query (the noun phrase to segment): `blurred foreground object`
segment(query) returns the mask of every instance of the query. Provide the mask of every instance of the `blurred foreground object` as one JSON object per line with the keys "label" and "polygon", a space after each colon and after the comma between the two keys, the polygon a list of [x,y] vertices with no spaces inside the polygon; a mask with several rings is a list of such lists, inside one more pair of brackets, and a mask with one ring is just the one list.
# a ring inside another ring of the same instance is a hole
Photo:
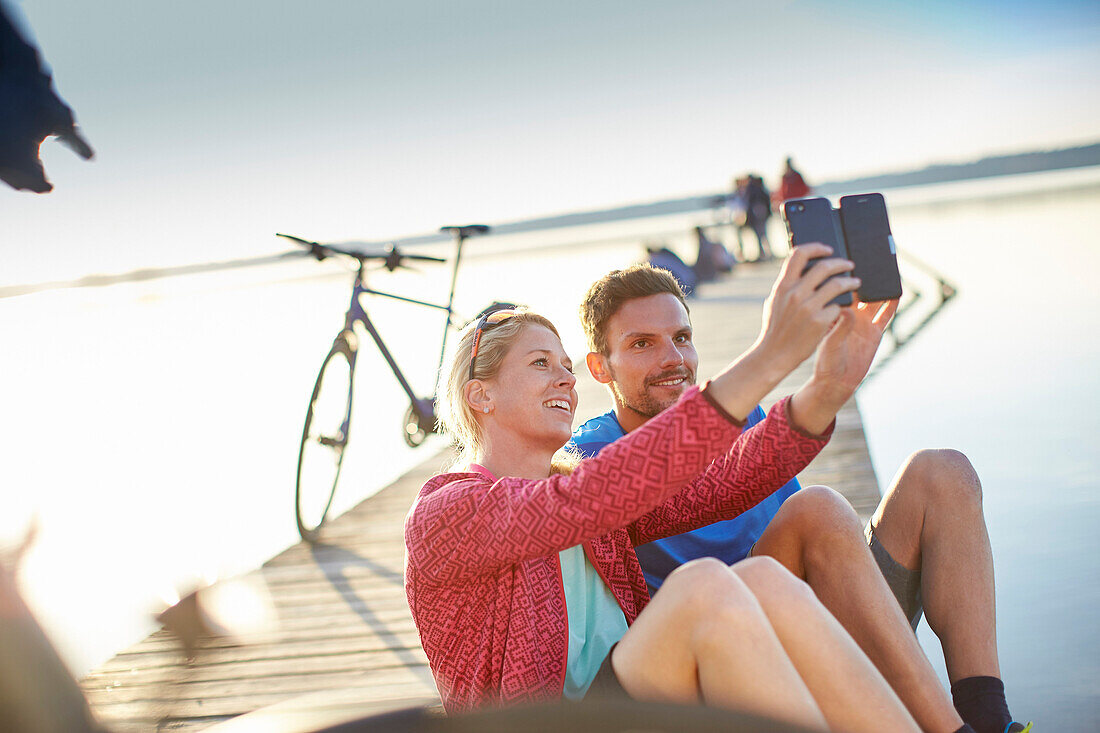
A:
{"label": "blurred foreground object", "polygon": [[[208,729],[220,733],[494,733],[620,732],[683,733],[720,730],[765,733],[806,733],[803,728],[721,709],[630,701],[560,702],[481,711],[445,718],[437,708],[420,707],[362,716],[362,701],[342,700],[338,690],[329,690],[234,718]],[[24,733],[106,733],[93,718],[79,688],[16,591],[14,569],[5,558],[0,560],[0,730]],[[235,580],[196,590],[161,615],[162,622],[182,637],[230,633],[254,633],[272,620],[263,609],[266,592]]]}
{"label": "blurred foreground object", "polygon": [[559,733],[564,730],[573,733],[699,733],[717,731],[732,733],[809,733],[805,728],[752,715],[711,708],[626,700],[586,700],[580,702],[564,701],[485,709],[444,718],[440,711],[424,708],[403,709],[364,717],[342,716],[332,710],[317,710],[311,714],[304,705],[298,710],[285,706],[277,706],[238,717],[207,729],[208,733],[377,733]]}
{"label": "blurred foreground object", "polygon": [[223,580],[192,591],[184,595],[176,602],[155,616],[156,621],[181,642],[185,656],[190,661],[194,661],[201,648],[201,640],[205,638],[223,638],[238,643],[247,643],[250,638],[271,631],[277,624],[274,604],[266,587],[256,578],[238,577]]}
{"label": "blurred foreground object", "polygon": [[90,733],[102,730],[96,723],[77,684],[19,594],[16,584],[16,565],[34,537],[33,526],[23,545],[14,552],[0,557],[0,730],[32,733]]}
{"label": "blurred foreground object", "polygon": [[46,178],[39,154],[40,145],[47,136],[55,136],[82,158],[91,159],[93,150],[77,131],[72,111],[58,96],[53,88],[51,77],[43,68],[37,49],[19,33],[4,2],[0,0],[0,179],[18,190],[24,189],[39,193],[49,192],[53,188]]}
{"label": "blurred foreground object", "polygon": [[[240,577],[215,581],[176,597],[170,606],[155,616],[167,632],[179,642],[186,661],[184,665],[168,665],[166,675],[160,682],[160,691],[153,696],[157,701],[153,710],[157,731],[174,730],[185,724],[187,716],[184,712],[196,681],[199,668],[209,663],[209,657],[203,654],[222,644],[246,644],[276,627],[276,616],[272,600],[265,585],[255,577]],[[196,702],[201,706],[202,698]]]}

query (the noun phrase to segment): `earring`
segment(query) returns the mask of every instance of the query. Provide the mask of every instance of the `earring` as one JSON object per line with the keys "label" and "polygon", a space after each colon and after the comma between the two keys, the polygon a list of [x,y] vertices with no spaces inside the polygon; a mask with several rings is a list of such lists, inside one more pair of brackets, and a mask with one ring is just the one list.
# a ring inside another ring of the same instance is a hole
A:
{"label": "earring", "polygon": [[483,409],[484,413],[487,414],[490,412],[490,408],[487,406],[486,405]]}

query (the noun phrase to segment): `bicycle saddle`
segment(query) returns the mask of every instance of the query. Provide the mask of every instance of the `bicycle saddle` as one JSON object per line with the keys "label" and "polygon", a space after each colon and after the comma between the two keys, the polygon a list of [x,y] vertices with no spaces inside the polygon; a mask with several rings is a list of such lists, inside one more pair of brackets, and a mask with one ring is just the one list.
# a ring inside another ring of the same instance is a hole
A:
{"label": "bicycle saddle", "polygon": [[457,232],[461,238],[465,238],[488,233],[490,229],[489,225],[473,224],[475,225],[451,226],[442,226],[440,232]]}

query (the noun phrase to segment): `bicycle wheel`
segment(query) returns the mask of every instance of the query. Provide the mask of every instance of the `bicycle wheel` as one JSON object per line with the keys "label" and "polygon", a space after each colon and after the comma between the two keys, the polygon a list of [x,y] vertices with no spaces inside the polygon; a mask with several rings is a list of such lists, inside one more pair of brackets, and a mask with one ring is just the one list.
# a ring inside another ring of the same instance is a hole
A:
{"label": "bicycle wheel", "polygon": [[320,370],[312,393],[303,428],[297,471],[295,509],[297,526],[302,539],[311,542],[315,541],[331,507],[348,439],[352,404],[352,381],[355,359],[354,342],[342,333],[335,341]]}
{"label": "bicycle wheel", "polygon": [[421,400],[416,404],[410,404],[405,413],[402,424],[402,434],[406,444],[412,448],[420,447],[429,434],[436,432],[435,421],[434,404],[432,400]]}

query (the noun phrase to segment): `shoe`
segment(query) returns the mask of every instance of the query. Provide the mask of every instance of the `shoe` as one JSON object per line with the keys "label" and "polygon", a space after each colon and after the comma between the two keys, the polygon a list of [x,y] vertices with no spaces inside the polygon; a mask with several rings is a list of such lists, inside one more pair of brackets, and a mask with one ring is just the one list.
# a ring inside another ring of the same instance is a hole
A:
{"label": "shoe", "polygon": [[1004,733],[1031,733],[1033,724],[1030,720],[1027,724],[1023,724],[1016,722],[1010,722],[1006,727]]}

